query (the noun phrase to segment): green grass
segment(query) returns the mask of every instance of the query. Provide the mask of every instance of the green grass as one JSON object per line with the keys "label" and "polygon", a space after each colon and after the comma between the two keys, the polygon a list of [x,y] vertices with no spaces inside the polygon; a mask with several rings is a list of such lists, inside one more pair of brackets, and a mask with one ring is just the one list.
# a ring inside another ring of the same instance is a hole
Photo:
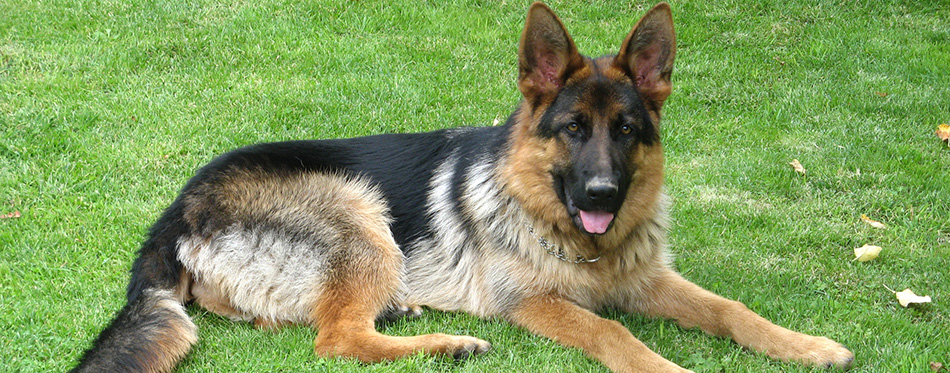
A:
{"label": "green grass", "polygon": [[[487,125],[506,116],[520,98],[515,85],[517,43],[527,3],[483,1],[230,1],[4,0],[0,10],[0,214],[19,210],[22,218],[0,220],[0,347],[8,370],[45,372],[67,370],[123,303],[130,264],[146,230],[197,167],[226,150],[255,142],[420,131],[463,125]],[[940,1],[673,0],[679,42],[672,95],[663,124],[668,190],[674,199],[671,245],[677,268],[699,285],[741,302],[779,325],[836,339],[854,350],[858,372],[926,372],[930,361],[950,363],[950,149],[932,134],[938,124],[950,121],[950,7]],[[388,364],[363,366],[350,361],[316,359],[312,353],[313,330],[293,327],[271,334],[191,308],[201,339],[179,371],[604,371],[602,366],[579,353],[495,320],[479,320],[463,314],[429,312],[420,320],[400,321],[384,331],[400,335],[441,332],[475,335],[494,343],[494,352],[463,363],[418,356]],[[808,369],[767,359],[727,341],[677,327],[673,322],[607,312],[663,356],[696,371],[790,372]],[[617,1],[551,3],[565,22],[582,52],[590,55],[613,54],[632,25],[652,3]],[[883,286],[931,295],[934,303],[905,310]],[[881,257],[869,263],[852,262],[852,249],[867,243],[885,247]],[[876,230],[859,221],[862,213],[889,224],[889,230]],[[798,158],[808,171],[806,178],[795,174],[786,163]]]}

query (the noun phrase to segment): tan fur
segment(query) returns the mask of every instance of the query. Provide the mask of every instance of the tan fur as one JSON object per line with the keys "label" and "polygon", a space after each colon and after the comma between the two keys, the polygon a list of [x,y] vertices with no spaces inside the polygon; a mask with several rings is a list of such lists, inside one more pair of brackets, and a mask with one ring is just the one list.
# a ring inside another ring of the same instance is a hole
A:
{"label": "tan fur", "polygon": [[167,291],[149,291],[145,296],[149,297],[154,303],[149,306],[155,309],[160,309],[173,314],[174,321],[168,324],[168,328],[155,327],[151,330],[146,330],[145,333],[150,335],[154,344],[149,346],[149,351],[144,351],[138,357],[141,365],[148,368],[150,372],[167,372],[172,370],[180,359],[186,355],[192,346],[197,340],[196,328],[180,303],[173,299],[174,295]]}
{"label": "tan fur", "polygon": [[604,319],[587,310],[558,296],[548,295],[539,295],[526,299],[511,315],[512,322],[521,325],[534,333],[551,338],[563,345],[581,349],[616,372],[669,372],[686,371],[658,355],[637,339],[621,324],[613,320]]}
{"label": "tan fur", "polygon": [[[491,347],[487,342],[471,337],[434,334],[409,337],[396,337],[383,335],[375,330],[374,320],[384,307],[391,304],[401,281],[402,255],[393,240],[387,224],[372,224],[362,233],[371,243],[361,252],[353,253],[352,249],[333,264],[333,273],[323,293],[314,305],[310,320],[319,331],[315,343],[315,353],[320,356],[337,356],[354,357],[364,362],[374,362],[392,360],[418,352],[423,352],[453,356],[463,351],[473,354],[486,351]],[[367,211],[366,220],[373,217],[373,211]]]}
{"label": "tan fur", "polygon": [[566,150],[554,140],[541,139],[534,136],[538,116],[531,116],[526,103],[522,103],[519,123],[526,123],[514,128],[511,141],[512,146],[508,154],[507,161],[500,171],[500,178],[505,181],[505,191],[521,203],[521,207],[536,220],[553,225],[555,230],[567,233],[576,230],[561,202],[551,189],[553,182],[551,178],[551,169],[568,158]]}
{"label": "tan fur", "polygon": [[315,308],[312,317],[319,331],[315,343],[315,353],[319,356],[334,356],[353,357],[367,363],[392,360],[419,352],[460,357],[460,354],[471,354],[482,353],[491,348],[489,343],[472,337],[446,335],[441,333],[408,337],[398,337],[383,335],[375,330],[374,320],[380,309],[373,307],[372,297],[368,300],[362,297],[371,294],[374,287],[379,287],[379,278],[365,278],[362,283],[358,278],[342,278],[340,284],[327,291]]}
{"label": "tan fur", "polygon": [[838,343],[825,337],[815,337],[792,331],[775,325],[754,313],[741,303],[725,299],[689,282],[668,268],[657,275],[639,300],[627,304],[627,309],[649,315],[676,319],[685,328],[698,327],[710,334],[731,338],[741,345],[766,354],[776,359],[799,362],[811,365],[820,365],[843,361],[853,358],[853,354]]}

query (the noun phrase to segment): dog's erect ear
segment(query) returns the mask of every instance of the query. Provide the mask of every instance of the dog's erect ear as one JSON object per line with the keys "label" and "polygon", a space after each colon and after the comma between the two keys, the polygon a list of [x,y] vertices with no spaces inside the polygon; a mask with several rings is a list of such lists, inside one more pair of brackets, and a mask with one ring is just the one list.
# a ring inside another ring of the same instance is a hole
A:
{"label": "dog's erect ear", "polygon": [[666,3],[660,3],[646,13],[634,27],[623,43],[620,51],[614,61],[614,66],[624,71],[635,83],[638,91],[645,104],[650,108],[659,112],[665,100],[672,91],[671,76],[675,52],[675,34],[670,6]]}
{"label": "dog's erect ear", "polygon": [[582,56],[578,52],[574,43],[559,19],[547,6],[539,2],[535,2],[530,6],[525,26],[521,38],[519,49],[519,79],[518,86],[525,98],[532,101],[545,96],[558,93],[572,73],[583,67],[585,63]]}

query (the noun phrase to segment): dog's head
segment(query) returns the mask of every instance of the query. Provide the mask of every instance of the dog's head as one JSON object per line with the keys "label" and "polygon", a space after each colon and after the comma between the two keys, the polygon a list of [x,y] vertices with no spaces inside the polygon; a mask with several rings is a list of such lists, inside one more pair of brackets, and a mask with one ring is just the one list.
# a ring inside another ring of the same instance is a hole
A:
{"label": "dog's head", "polygon": [[513,145],[505,175],[511,190],[531,212],[544,220],[554,222],[562,232],[570,226],[586,234],[603,235],[618,225],[632,226],[651,213],[662,184],[662,153],[659,137],[660,110],[671,91],[671,75],[675,50],[675,39],[670,8],[666,3],[659,4],[645,14],[623,41],[617,55],[592,59],[581,55],[559,18],[545,5],[535,2],[529,10],[519,49],[519,75],[518,86],[525,99],[513,118]]}

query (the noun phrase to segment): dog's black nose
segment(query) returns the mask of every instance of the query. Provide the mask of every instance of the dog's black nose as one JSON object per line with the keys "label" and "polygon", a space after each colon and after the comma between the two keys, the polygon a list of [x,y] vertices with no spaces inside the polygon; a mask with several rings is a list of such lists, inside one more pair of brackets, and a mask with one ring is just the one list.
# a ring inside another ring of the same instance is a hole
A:
{"label": "dog's black nose", "polygon": [[601,202],[608,201],[614,198],[617,194],[618,190],[617,186],[611,183],[591,183],[586,186],[586,192],[588,196],[592,201]]}

